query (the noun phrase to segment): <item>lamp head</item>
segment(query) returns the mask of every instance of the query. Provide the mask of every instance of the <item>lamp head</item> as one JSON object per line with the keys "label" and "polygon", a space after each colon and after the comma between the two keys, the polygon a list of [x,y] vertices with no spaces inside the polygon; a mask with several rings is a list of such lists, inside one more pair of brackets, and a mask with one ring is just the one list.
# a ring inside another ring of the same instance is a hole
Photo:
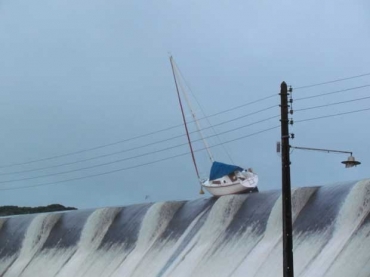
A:
{"label": "lamp head", "polygon": [[350,155],[346,161],[342,161],[342,164],[345,164],[345,168],[348,168],[362,164],[358,161],[356,161],[354,156]]}

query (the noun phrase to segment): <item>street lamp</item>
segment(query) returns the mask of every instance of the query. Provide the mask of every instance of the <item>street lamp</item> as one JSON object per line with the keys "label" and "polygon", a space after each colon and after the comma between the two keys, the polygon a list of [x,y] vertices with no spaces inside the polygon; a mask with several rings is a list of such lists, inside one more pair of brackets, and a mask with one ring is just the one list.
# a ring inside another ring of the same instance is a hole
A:
{"label": "street lamp", "polygon": [[[281,107],[281,148],[282,170],[282,225],[283,233],[282,237],[283,245],[283,277],[294,277],[293,249],[292,230],[292,219],[291,200],[290,159],[290,148],[305,150],[322,151],[327,152],[346,153],[350,155],[346,161],[342,161],[346,168],[349,168],[361,164],[358,160],[357,162],[351,152],[347,151],[334,150],[314,148],[290,146],[289,141],[290,137],[294,138],[294,134],[289,134],[289,124],[293,124],[293,120],[289,120],[289,113],[293,114],[292,105],[293,101],[292,97],[288,103],[288,96],[292,91],[291,87],[288,92],[287,84],[282,81],[280,94],[281,100],[280,109]],[[278,142],[277,149],[280,153],[280,145]]]}
{"label": "street lamp", "polygon": [[345,168],[350,168],[361,164],[361,162],[355,160],[355,157],[354,157],[352,152],[348,151],[334,150],[328,149],[314,148],[302,147],[290,146],[290,148],[302,150],[318,151],[330,153],[341,153],[350,154],[350,155],[346,161],[342,161],[341,163],[345,165]]}

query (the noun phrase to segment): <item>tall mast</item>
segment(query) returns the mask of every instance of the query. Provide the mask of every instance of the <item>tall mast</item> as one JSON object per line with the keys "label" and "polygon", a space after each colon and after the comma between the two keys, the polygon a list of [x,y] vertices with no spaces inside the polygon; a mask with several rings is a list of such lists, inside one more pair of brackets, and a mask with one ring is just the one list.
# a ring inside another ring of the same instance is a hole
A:
{"label": "tall mast", "polygon": [[207,142],[203,136],[199,123],[194,112],[193,111],[192,107],[187,94],[186,93],[186,92],[182,87],[180,82],[180,85],[182,89],[184,97],[188,105],[191,112],[192,117],[196,125],[197,130],[204,144],[208,154],[208,156],[211,162],[213,162],[214,161],[212,153],[210,151],[209,146]]}
{"label": "tall mast", "polygon": [[[185,128],[189,146],[190,148],[192,158],[196,173],[199,181],[200,181],[200,177],[194,154],[190,138],[186,121],[183,107],[180,95],[174,67],[173,60],[172,56],[170,56],[170,61],[174,79],[179,102],[182,114],[182,116]],[[200,193],[202,194],[204,193],[201,186],[201,190]]]}
{"label": "tall mast", "polygon": [[[201,130],[199,123],[194,112],[185,89],[182,86],[181,82],[177,84],[180,86],[184,96],[186,102],[191,112],[192,117],[196,125],[197,130],[200,136],[207,151],[210,161],[212,162],[214,161],[213,156],[210,150],[209,146],[202,133]],[[175,65],[173,64],[172,55],[171,58],[171,63],[173,70],[174,76],[176,76],[175,73]]]}

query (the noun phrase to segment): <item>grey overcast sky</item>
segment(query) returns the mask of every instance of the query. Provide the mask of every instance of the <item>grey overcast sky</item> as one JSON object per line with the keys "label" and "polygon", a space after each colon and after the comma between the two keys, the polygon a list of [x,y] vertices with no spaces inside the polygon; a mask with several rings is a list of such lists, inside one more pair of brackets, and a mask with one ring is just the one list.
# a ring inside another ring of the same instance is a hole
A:
{"label": "grey overcast sky", "polygon": [[[56,156],[113,143],[182,124],[181,116],[168,57],[170,51],[206,116],[232,109],[208,119],[214,125],[275,105],[274,108],[214,127],[217,133],[231,131],[218,137],[223,143],[279,125],[278,117],[245,128],[241,127],[279,114],[279,91],[282,80],[297,87],[363,74],[370,72],[370,2],[366,0],[343,1],[339,0],[318,1],[269,0],[257,1],[205,1],[42,0],[0,1],[0,102],[1,108],[0,205],[44,205],[56,203],[84,208],[132,204],[148,201],[197,199],[199,189],[190,154],[153,163],[189,151],[186,145],[174,147],[186,143],[183,126],[140,138],[74,155],[11,167],[7,166]],[[340,163],[348,156],[295,150],[292,154],[292,186],[314,186],[370,177],[369,163],[370,151],[369,111],[310,121],[297,122],[304,119],[370,108],[370,86],[304,100],[297,99],[370,84],[370,75],[345,81],[294,91],[294,124],[291,130],[295,135],[292,145],[353,151],[362,166],[346,170]],[[253,167],[260,177],[260,190],[281,189],[280,159],[275,150],[280,130],[274,130],[224,144],[234,162],[242,166]],[[202,174],[206,175],[210,166],[203,152],[196,152]],[[216,160],[231,163],[222,147],[213,147]],[[360,98],[364,99],[343,104],[302,111],[297,110]],[[60,183],[60,181],[108,172],[122,170],[110,174]],[[238,109],[233,108],[274,94],[272,98]],[[121,153],[78,163],[74,162],[120,151]],[[48,183],[52,185],[12,190],[3,190]],[[175,139],[145,147],[141,146],[181,135]],[[214,138],[209,138],[211,146],[220,142]],[[209,126],[207,121],[201,120],[203,128]],[[197,142],[193,145],[198,149],[203,147]],[[206,136],[213,134],[206,129]],[[122,161],[100,166],[118,160]]]}

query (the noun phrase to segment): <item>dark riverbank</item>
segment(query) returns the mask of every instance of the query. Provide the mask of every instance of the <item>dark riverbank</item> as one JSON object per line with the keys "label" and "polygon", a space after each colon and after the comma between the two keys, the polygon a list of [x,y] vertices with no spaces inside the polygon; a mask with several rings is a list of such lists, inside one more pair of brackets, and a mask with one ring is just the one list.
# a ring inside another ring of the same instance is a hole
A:
{"label": "dark riverbank", "polygon": [[66,207],[62,205],[58,204],[53,204],[51,205],[46,206],[30,207],[8,206],[0,206],[0,216],[18,215],[23,214],[43,213],[60,211],[73,210],[77,210],[76,208],[72,207]]}

